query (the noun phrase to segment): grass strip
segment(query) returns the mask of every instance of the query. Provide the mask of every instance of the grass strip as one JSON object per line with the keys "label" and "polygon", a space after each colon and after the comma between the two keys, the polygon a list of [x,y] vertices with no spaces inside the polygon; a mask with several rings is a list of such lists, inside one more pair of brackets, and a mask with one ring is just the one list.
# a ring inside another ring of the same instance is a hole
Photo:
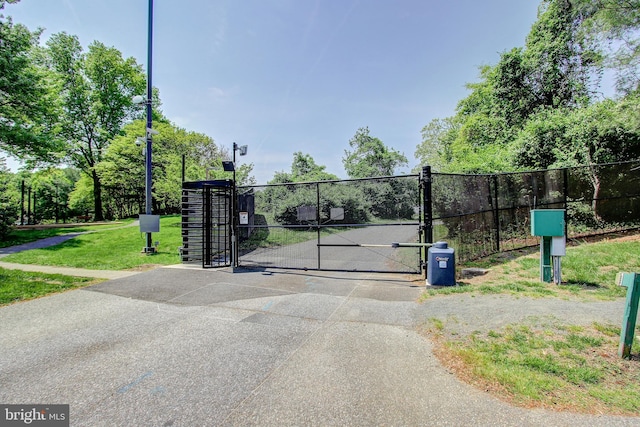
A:
{"label": "grass strip", "polygon": [[4,305],[22,301],[29,300],[54,293],[62,292],[67,290],[79,288],[101,282],[104,279],[99,279],[83,277],[73,277],[57,274],[49,274],[16,270],[0,269],[0,305]]}
{"label": "grass strip", "polygon": [[158,242],[158,253],[151,255],[142,253],[141,249],[146,245],[146,233],[140,233],[138,227],[109,228],[78,236],[61,244],[46,248],[29,250],[4,257],[3,261],[16,263],[93,269],[114,270],[121,270],[138,268],[148,265],[168,265],[181,263],[178,247],[182,245],[181,228],[181,216],[175,216],[161,217],[160,232],[153,234],[154,243]]}
{"label": "grass strip", "polygon": [[[617,415],[637,415],[640,411],[640,357],[628,360],[618,358],[617,349],[620,328],[613,325],[596,323],[588,326],[568,325],[555,320],[538,320],[526,323],[510,325],[498,331],[476,332],[465,337],[448,334],[441,321],[432,320],[431,331],[436,338],[437,354],[442,363],[464,380],[509,402],[526,407],[541,407],[595,414],[602,413]],[[638,354],[640,345],[636,344],[631,353]]]}

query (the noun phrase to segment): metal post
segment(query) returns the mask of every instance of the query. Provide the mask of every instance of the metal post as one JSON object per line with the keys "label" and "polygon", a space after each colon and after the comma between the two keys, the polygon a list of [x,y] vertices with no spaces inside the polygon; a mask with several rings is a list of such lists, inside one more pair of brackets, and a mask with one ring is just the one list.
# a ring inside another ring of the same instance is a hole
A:
{"label": "metal post", "polygon": [[186,170],[185,167],[186,159],[186,155],[184,154],[182,154],[182,165],[181,178],[181,182],[184,183],[185,181],[185,174]]}
{"label": "metal post", "polygon": [[27,203],[27,225],[30,225],[31,223],[31,187],[28,188]]}
{"label": "metal post", "polygon": [[500,253],[500,220],[499,216],[498,195],[499,195],[498,190],[498,175],[492,175],[493,179],[494,191],[493,200],[494,198],[494,225],[496,230],[495,234],[496,240],[496,251]]}
{"label": "metal post", "polygon": [[319,271],[321,268],[321,240],[320,217],[320,183],[316,181],[316,207],[317,241],[317,267]]}
{"label": "metal post", "polygon": [[21,208],[20,225],[24,225],[24,212],[25,214],[24,205],[25,189],[25,185],[24,180],[22,180],[21,185]]}
{"label": "metal post", "polygon": [[563,201],[565,213],[564,214],[564,235],[568,237],[568,193],[569,189],[568,184],[568,168],[565,167],[563,170]]}
{"label": "metal post", "polygon": [[[146,136],[146,152],[145,171],[146,175],[145,184],[145,215],[152,215],[152,45],[153,23],[153,0],[149,0],[148,7],[148,35],[147,70],[147,91],[146,114],[147,123]],[[154,252],[151,232],[146,232],[146,246],[143,251],[149,253]]]}
{"label": "metal post", "polygon": [[232,264],[233,268],[237,267],[239,266],[238,259],[238,255],[237,226],[237,197],[236,174],[236,152],[238,147],[235,141],[233,144],[233,171],[232,212]]}
{"label": "metal post", "polygon": [[[423,167],[421,176],[422,182],[421,184],[423,188],[423,222],[422,239],[423,243],[433,243],[433,221],[432,198],[432,175],[430,166]],[[423,255],[425,278],[426,279],[427,270],[426,265],[427,261],[427,250],[425,246],[423,250]]]}

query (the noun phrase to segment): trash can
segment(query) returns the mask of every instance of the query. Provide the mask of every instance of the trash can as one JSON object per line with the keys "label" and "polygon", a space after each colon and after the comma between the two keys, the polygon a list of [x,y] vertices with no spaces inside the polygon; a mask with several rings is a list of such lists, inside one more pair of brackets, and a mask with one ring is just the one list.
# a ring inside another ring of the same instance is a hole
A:
{"label": "trash can", "polygon": [[427,279],[427,285],[436,286],[452,286],[456,284],[455,277],[455,254],[453,248],[449,248],[447,243],[442,241],[434,243],[428,250]]}

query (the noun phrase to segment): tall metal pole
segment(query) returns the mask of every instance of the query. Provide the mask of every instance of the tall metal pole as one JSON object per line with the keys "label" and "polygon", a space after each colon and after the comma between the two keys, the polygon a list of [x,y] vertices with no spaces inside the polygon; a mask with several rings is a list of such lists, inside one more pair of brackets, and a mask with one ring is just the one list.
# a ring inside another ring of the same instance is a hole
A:
{"label": "tall metal pole", "polygon": [[[145,215],[152,215],[152,46],[153,24],[153,0],[149,0],[148,7],[148,35],[147,70],[147,91],[146,114],[147,125],[146,126],[146,160],[145,167],[146,171],[145,190]],[[152,247],[152,233],[147,231],[145,252],[149,252],[153,251]]]}
{"label": "tall metal pole", "polygon": [[233,142],[233,185],[232,198],[233,196],[232,205],[232,264],[234,268],[239,266],[238,259],[238,255],[237,226],[237,196],[236,173],[236,152],[238,148],[236,142]]}

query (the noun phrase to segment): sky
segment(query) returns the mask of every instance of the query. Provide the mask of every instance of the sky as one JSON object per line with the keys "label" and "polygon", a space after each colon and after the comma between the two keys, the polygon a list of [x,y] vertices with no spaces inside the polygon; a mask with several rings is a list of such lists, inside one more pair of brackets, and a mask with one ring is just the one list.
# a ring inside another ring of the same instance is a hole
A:
{"label": "sky", "polygon": [[[536,17],[539,2],[534,0],[185,0],[179,1],[154,0],[153,8],[152,84],[159,89],[163,114],[177,126],[211,136],[217,145],[231,149],[233,143],[249,146],[247,156],[237,157],[238,163],[253,163],[253,174],[259,184],[265,184],[279,171],[290,171],[294,152],[308,154],[328,172],[347,179],[341,160],[358,128],[368,127],[371,135],[409,158],[409,166],[396,172],[407,173],[419,163],[413,154],[421,141],[421,129],[433,119],[453,116],[457,103],[470,93],[465,85],[479,80],[479,66],[497,64],[500,53],[522,45]],[[7,4],[3,13],[32,30],[43,27],[42,44],[53,34],[64,31],[77,36],[85,49],[96,40],[120,50],[124,57],[133,57],[147,70],[148,0],[21,0],[16,4]],[[8,165],[14,169],[17,164],[9,159]]]}

